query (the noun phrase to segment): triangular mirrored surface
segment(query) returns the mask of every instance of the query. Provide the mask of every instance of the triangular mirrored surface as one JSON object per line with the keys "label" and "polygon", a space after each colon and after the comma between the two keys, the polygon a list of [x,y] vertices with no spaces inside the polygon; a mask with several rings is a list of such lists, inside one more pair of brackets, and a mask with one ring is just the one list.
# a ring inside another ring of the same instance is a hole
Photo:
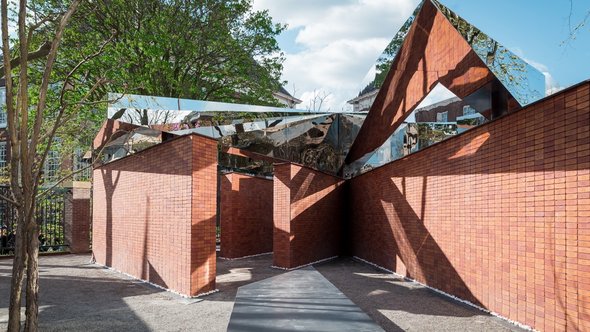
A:
{"label": "triangular mirrored surface", "polygon": [[413,112],[409,114],[402,124],[380,147],[354,162],[345,166],[343,174],[345,178],[356,176],[399,159],[475,127],[488,121],[491,114],[491,90],[486,86],[472,94],[462,99],[458,97],[440,83],[438,83]]}
{"label": "triangular mirrored surface", "polygon": [[538,100],[545,96],[545,78],[543,74],[525,61],[503,46],[483,32],[449,9],[436,0],[431,0],[441,12],[455,28],[492,72],[522,107]]}

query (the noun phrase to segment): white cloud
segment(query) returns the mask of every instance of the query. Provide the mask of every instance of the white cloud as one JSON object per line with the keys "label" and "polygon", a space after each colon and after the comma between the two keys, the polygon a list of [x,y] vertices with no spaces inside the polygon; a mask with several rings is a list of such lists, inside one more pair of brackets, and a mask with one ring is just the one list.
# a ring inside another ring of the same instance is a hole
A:
{"label": "white cloud", "polygon": [[533,67],[541,72],[545,77],[545,92],[546,96],[550,95],[559,91],[565,88],[560,85],[554,78],[549,71],[549,68],[545,65],[536,61],[522,58]]}
{"label": "white cloud", "polygon": [[297,29],[298,32],[294,42],[301,51],[291,53],[286,49],[283,78],[290,83],[285,87],[292,93],[294,85],[296,96],[304,101],[299,107],[306,108],[315,91],[330,93],[323,106],[323,110],[339,111],[348,109],[347,100],[354,98],[363,87],[363,78],[399,28],[417,6],[418,0],[326,0],[322,1],[304,0],[254,0],[254,10],[268,9],[275,22],[287,23],[290,29]]}
{"label": "white cloud", "polygon": [[530,65],[542,73],[545,77],[545,95],[547,96],[555,93],[563,89],[564,89],[555,79],[550,72],[548,66],[539,62],[530,59],[525,56],[523,51],[519,48],[515,47],[512,51]]}

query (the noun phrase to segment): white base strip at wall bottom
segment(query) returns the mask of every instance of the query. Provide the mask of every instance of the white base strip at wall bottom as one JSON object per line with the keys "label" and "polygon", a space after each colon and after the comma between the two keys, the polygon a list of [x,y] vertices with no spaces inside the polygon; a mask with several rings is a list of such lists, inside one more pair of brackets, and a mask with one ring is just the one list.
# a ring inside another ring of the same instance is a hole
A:
{"label": "white base strip at wall bottom", "polygon": [[532,331],[536,331],[532,327],[518,322],[510,319],[492,311],[486,309],[470,302],[459,298],[453,295],[432,287],[408,277],[404,276],[369,261],[363,259],[357,256],[353,256],[353,259],[392,274],[407,281],[416,283],[437,293],[450,298],[454,300],[470,306],[496,317],[497,317],[519,327],[525,329]]}

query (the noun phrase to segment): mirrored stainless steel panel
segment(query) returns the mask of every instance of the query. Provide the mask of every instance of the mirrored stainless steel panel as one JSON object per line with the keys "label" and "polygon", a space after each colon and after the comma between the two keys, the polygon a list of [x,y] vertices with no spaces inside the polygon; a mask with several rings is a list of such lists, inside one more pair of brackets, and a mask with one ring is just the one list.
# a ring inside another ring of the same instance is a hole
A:
{"label": "mirrored stainless steel panel", "polygon": [[440,11],[455,28],[492,72],[522,107],[538,100],[545,96],[545,78],[543,74],[509,50],[483,32],[449,9],[436,0],[431,0]]}

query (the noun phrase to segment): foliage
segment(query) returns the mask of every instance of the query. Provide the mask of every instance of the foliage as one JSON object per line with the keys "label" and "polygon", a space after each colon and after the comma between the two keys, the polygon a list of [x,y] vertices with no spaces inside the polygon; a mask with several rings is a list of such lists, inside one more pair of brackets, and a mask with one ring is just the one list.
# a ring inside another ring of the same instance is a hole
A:
{"label": "foliage", "polygon": [[[98,100],[109,92],[127,92],[148,95],[257,104],[277,105],[271,93],[279,88],[283,57],[275,38],[286,26],[274,23],[266,11],[252,11],[251,0],[214,1],[156,0],[99,0],[82,2],[65,31],[52,75],[52,83],[48,91],[48,106],[43,117],[54,121],[58,113],[62,87],[71,69],[90,56],[100,51],[100,55],[86,59],[69,78],[63,102],[70,105],[85,95],[96,81],[103,80],[93,93],[93,99]],[[60,139],[59,144],[53,144],[52,150],[58,151],[62,163],[70,164],[76,147],[90,147],[95,134],[105,118],[106,103],[91,103],[78,108],[76,114],[69,112],[68,121],[63,121],[56,134]],[[29,23],[46,21],[37,28],[30,41],[30,49],[39,49],[50,41],[55,30],[55,19],[68,8],[69,1],[55,1],[34,0],[29,3]],[[32,60],[29,69],[29,104],[36,105],[45,57]],[[55,178],[67,177],[73,171],[65,166]],[[45,139],[39,149],[47,147],[49,142]],[[12,47],[15,51],[13,57],[18,56],[18,47]],[[18,46],[16,38],[13,43]]]}
{"label": "foliage", "polygon": [[[11,191],[0,198],[14,205],[17,211],[17,232],[9,311],[9,331],[20,331],[21,293],[26,276],[26,331],[37,331],[38,309],[38,275],[39,227],[36,223],[36,204],[50,189],[38,191],[43,182],[46,160],[60,150],[63,157],[70,155],[76,146],[89,146],[98,126],[104,120],[105,97],[107,92],[132,92],[152,95],[259,104],[274,104],[272,92],[278,90],[283,58],[275,38],[285,26],[273,24],[267,12],[252,11],[250,0],[209,1],[173,0],[97,0],[93,1],[71,0],[20,0],[18,4],[2,0],[2,73],[6,80],[6,106],[11,157],[8,169]],[[8,21],[18,26],[18,35],[9,35]]]}
{"label": "foliage", "polygon": [[68,52],[75,52],[78,48],[96,44],[100,41],[112,37],[112,42],[107,48],[103,57],[92,63],[89,75],[94,76],[104,76],[113,82],[112,92],[128,91],[139,94],[157,96],[258,104],[275,104],[272,92],[278,90],[283,58],[275,38],[285,27],[274,23],[266,11],[252,11],[251,0],[215,0],[211,1],[197,0],[98,0],[83,3],[72,23],[72,28],[63,40]]}

